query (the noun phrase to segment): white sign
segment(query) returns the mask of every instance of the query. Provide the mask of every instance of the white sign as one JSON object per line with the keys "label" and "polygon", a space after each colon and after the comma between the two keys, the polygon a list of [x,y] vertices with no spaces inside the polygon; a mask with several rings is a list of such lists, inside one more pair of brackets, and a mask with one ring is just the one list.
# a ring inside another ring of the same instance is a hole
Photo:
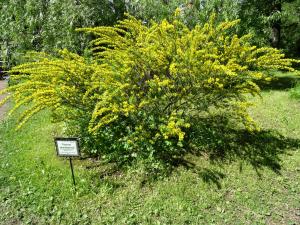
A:
{"label": "white sign", "polygon": [[68,156],[72,157],[76,156],[80,156],[79,146],[78,144],[78,140],[75,138],[56,138],[55,140],[57,152],[58,157],[59,156]]}

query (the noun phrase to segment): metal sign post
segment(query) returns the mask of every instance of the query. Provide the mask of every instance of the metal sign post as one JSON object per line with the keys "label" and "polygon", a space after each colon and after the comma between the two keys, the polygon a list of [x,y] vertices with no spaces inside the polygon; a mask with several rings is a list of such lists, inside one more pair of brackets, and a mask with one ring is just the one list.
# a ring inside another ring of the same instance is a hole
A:
{"label": "metal sign post", "polygon": [[71,157],[69,158],[70,166],[72,174],[73,184],[75,188],[76,185],[74,173],[72,161],[72,158]]}
{"label": "metal sign post", "polygon": [[72,157],[78,157],[80,156],[80,152],[78,140],[77,138],[55,138],[55,142],[57,153],[58,156],[63,157],[69,157],[70,167],[72,175],[73,184],[76,191],[76,184],[75,179],[73,166],[72,161]]}

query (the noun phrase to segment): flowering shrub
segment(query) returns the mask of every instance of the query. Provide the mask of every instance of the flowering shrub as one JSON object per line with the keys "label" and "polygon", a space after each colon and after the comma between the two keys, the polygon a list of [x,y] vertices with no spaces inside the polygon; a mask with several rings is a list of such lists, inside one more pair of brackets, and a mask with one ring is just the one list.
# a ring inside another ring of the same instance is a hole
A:
{"label": "flowering shrub", "polygon": [[129,162],[140,159],[156,162],[162,161],[169,162],[174,158],[182,156],[194,142],[190,138],[198,138],[189,134],[190,130],[208,116],[225,118],[228,124],[241,125],[251,131],[258,129],[247,111],[248,103],[244,94],[258,95],[261,89],[255,82],[269,79],[268,71],[276,69],[294,70],[290,67],[293,60],[284,58],[280,51],[272,48],[257,48],[249,44],[250,35],[240,37],[230,34],[230,30],[238,21],[226,22],[216,25],[212,16],[209,22],[203,25],[197,25],[194,29],[190,29],[175,18],[172,22],[153,23],[149,28],[133,17],[130,16],[113,27],[102,27],[79,29],[82,31],[94,34],[97,38],[92,41],[94,56],[90,60],[64,50],[55,57],[42,53],[29,53],[30,61],[12,69],[10,77],[18,83],[6,89],[16,101],[11,113],[21,106],[30,103],[27,109],[20,118],[19,128],[33,115],[44,109],[50,109],[55,117],[65,122],[69,133],[81,137],[85,152],[89,154],[100,155],[103,159]]}

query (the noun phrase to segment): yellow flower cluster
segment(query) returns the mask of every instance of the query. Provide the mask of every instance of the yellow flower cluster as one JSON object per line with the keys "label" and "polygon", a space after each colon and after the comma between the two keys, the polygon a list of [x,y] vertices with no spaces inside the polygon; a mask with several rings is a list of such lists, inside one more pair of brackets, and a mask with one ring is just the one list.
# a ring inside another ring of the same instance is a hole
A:
{"label": "yellow flower cluster", "polygon": [[54,58],[44,53],[37,53],[31,52],[27,54],[30,56],[31,61],[13,68],[10,72],[12,82],[16,84],[11,86],[2,92],[10,92],[11,94],[5,100],[12,98],[15,102],[14,107],[10,110],[9,115],[10,115],[23,105],[27,105],[27,109],[22,114],[19,118],[19,122],[18,129],[22,127],[33,115],[44,109],[49,109],[54,111],[62,107],[71,110],[86,107],[82,101],[84,93],[87,90],[91,87],[91,82],[84,82],[90,77],[93,72],[93,65],[87,64],[83,58],[66,50],[59,51],[60,58]]}
{"label": "yellow flower cluster", "polygon": [[164,139],[167,139],[171,137],[178,137],[178,141],[180,142],[183,141],[185,134],[184,130],[183,132],[182,129],[183,128],[189,128],[190,126],[190,124],[185,122],[184,119],[178,119],[177,115],[176,114],[178,113],[173,113],[169,118],[169,119],[166,125],[162,125],[160,126],[160,130]]}

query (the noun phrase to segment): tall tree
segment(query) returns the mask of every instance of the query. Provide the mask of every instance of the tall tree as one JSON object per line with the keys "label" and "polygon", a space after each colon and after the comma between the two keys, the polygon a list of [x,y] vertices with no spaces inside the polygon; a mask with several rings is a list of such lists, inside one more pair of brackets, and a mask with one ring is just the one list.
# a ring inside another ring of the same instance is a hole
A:
{"label": "tall tree", "polygon": [[282,29],[283,23],[282,19],[283,13],[283,5],[291,2],[295,2],[295,0],[264,0],[260,1],[254,0],[241,0],[241,6],[240,17],[242,21],[242,32],[246,33],[250,30],[255,34],[257,43],[262,44],[268,44],[268,42],[274,47],[281,48],[282,42]]}
{"label": "tall tree", "polygon": [[128,1],[126,5],[129,12],[139,18],[147,22],[153,20],[158,21],[164,19],[172,19],[174,12],[177,8],[180,9],[181,13],[182,20],[190,27],[194,26],[198,23],[203,23],[207,22],[212,12],[215,12],[219,21],[233,20],[238,18],[239,6],[239,0],[177,0],[135,0],[131,1]]}
{"label": "tall tree", "polygon": [[271,21],[271,45],[274,47],[279,48],[281,43],[281,20],[282,4],[282,0],[276,0],[271,2],[271,9],[270,16],[272,16],[273,17]]}
{"label": "tall tree", "polygon": [[282,46],[285,49],[286,53],[294,57],[300,57],[300,0],[297,0],[293,1],[287,2],[282,5],[282,30],[281,34]]}
{"label": "tall tree", "polygon": [[45,51],[51,52],[56,48],[66,48],[78,53],[82,53],[87,45],[89,39],[74,30],[79,27],[87,27],[103,25],[113,25],[118,19],[122,19],[125,11],[125,0],[63,0],[65,1],[58,0],[0,0],[0,57],[6,61],[7,68],[12,64],[16,64],[20,61],[20,57],[28,50]]}

